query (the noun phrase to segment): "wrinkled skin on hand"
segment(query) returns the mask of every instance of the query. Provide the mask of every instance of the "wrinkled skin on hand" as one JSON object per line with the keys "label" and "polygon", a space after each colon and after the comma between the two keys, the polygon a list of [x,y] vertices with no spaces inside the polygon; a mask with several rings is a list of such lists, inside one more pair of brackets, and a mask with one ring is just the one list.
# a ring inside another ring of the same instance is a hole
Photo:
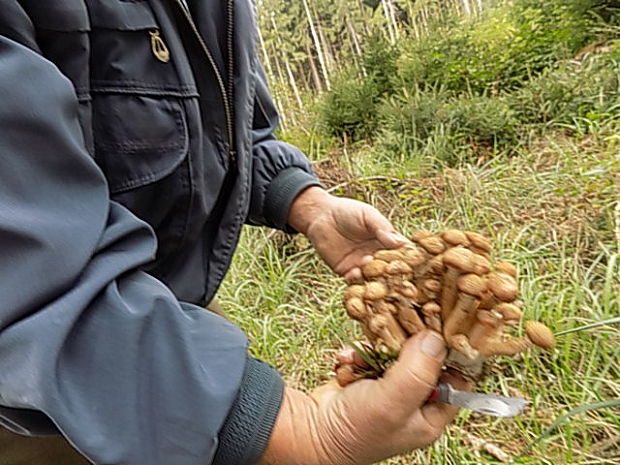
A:
{"label": "wrinkled skin on hand", "polygon": [[284,401],[266,452],[260,463],[264,465],[360,465],[371,464],[396,454],[427,446],[437,439],[457,412],[456,408],[441,404],[427,404],[426,400],[442,374],[443,380],[461,389],[470,388],[464,381],[441,373],[441,368],[446,355],[446,349],[442,339],[436,332],[424,331],[407,341],[397,361],[391,365],[382,378],[374,380],[360,380],[343,388],[333,381],[315,390],[308,396],[296,390],[287,390]]}
{"label": "wrinkled skin on hand", "polygon": [[361,266],[372,259],[372,254],[379,249],[400,247],[409,241],[396,232],[392,224],[375,208],[365,203],[350,199],[336,197],[317,187],[311,187],[302,192],[294,201],[289,214],[289,224],[307,236],[325,262],[337,273],[351,282],[361,278]]}

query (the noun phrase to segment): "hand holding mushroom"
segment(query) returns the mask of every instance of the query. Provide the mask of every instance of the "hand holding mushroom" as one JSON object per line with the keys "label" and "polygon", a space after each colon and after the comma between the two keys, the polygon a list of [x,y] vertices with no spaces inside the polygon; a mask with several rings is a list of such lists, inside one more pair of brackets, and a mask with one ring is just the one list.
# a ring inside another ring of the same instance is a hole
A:
{"label": "hand holding mushroom", "polygon": [[[381,250],[374,253],[373,260],[362,267],[363,283],[348,286],[344,297],[345,307],[350,317],[360,322],[365,335],[376,353],[389,358],[395,357],[407,338],[427,328],[434,329],[442,334],[450,351],[445,365],[457,370],[466,377],[474,380],[480,377],[484,361],[495,355],[514,355],[534,346],[549,350],[556,345],[551,331],[541,323],[533,321],[525,322],[525,337],[513,337],[507,332],[521,321],[521,303],[517,300],[518,292],[516,267],[506,262],[490,263],[491,244],[480,234],[449,229],[438,235],[425,230],[413,233],[412,243],[397,249]],[[344,363],[337,368],[337,378],[342,386],[366,375],[352,365]]]}

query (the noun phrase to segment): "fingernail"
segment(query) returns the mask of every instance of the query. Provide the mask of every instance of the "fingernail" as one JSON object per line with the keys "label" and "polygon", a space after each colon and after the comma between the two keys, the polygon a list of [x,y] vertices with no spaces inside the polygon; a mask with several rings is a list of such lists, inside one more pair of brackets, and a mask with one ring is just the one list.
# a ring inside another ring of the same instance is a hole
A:
{"label": "fingernail", "polygon": [[408,241],[405,237],[400,234],[396,233],[391,233],[390,235],[393,240],[397,242],[408,242]]}
{"label": "fingernail", "polygon": [[437,333],[433,331],[429,331],[424,337],[421,343],[421,348],[422,352],[431,357],[435,358],[439,358],[444,355],[445,348],[445,344],[442,337]]}

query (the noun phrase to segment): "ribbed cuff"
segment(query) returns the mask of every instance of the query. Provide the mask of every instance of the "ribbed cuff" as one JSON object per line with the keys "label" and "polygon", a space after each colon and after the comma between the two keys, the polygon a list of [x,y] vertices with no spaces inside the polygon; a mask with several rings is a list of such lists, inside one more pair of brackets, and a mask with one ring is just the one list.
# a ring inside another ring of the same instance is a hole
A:
{"label": "ribbed cuff", "polygon": [[287,224],[288,215],[292,202],[302,190],[312,186],[320,186],[321,184],[315,176],[298,167],[290,167],[279,173],[271,182],[266,192],[264,204],[264,215],[267,221],[275,227],[290,233],[297,232]]}
{"label": "ribbed cuff", "polygon": [[239,393],[219,435],[219,445],[212,465],[253,465],[259,460],[265,449],[273,428],[282,400],[284,388],[284,384],[279,374],[270,366],[263,362],[249,357],[247,361]]}

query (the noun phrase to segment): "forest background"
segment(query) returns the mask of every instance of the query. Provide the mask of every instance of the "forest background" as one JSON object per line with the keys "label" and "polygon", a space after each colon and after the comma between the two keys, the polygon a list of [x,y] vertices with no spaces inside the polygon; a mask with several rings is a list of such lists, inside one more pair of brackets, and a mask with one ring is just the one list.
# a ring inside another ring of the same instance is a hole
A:
{"label": "forest background", "polygon": [[[383,211],[405,235],[417,229],[463,228],[487,234],[496,246],[496,255],[517,265],[526,318],[542,320],[556,332],[559,347],[551,354],[532,353],[496,360],[478,390],[527,397],[533,404],[523,416],[501,421],[464,412],[444,437],[429,449],[389,460],[385,464],[494,464],[510,460],[524,464],[620,464],[620,105],[620,1],[599,0],[258,0],[261,57],[282,118],[280,137],[304,149],[329,192],[365,200]],[[220,296],[231,317],[250,334],[254,354],[278,367],[292,387],[308,390],[328,379],[337,349],[360,336],[359,328],[347,318],[340,300],[345,284],[318,260],[304,238],[253,228],[244,233],[236,259]]]}

